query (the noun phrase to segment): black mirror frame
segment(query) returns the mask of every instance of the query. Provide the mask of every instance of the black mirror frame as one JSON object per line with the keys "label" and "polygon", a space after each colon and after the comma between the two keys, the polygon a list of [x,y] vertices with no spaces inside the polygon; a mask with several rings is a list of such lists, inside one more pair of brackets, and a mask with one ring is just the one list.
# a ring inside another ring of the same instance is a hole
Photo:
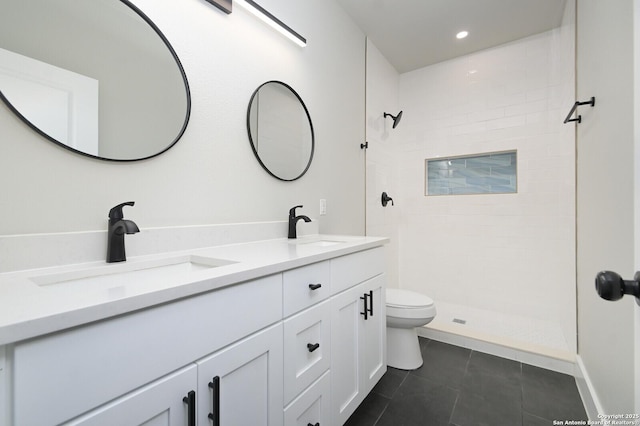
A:
{"label": "black mirror frame", "polygon": [[167,147],[156,153],[145,157],[130,159],[118,159],[101,157],[83,152],[73,148],[57,140],[45,133],[31,122],[22,114],[17,109],[4,95],[0,89],[0,98],[8,107],[17,116],[34,131],[55,144],[75,153],[88,157],[104,161],[121,162],[129,162],[146,160],[162,154],[174,146],[181,138],[186,130],[190,118],[191,108],[191,97],[189,85],[185,71],[175,51],[165,36],[150,18],[136,6],[128,0],[118,0],[136,13],[153,29],[163,42],[174,59],[182,77],[185,86],[186,98],[186,112],[184,122],[177,136]]}
{"label": "black mirror frame", "polygon": [[[297,92],[289,85],[281,81],[275,80],[270,80],[260,85],[253,93],[249,101],[247,110],[246,121],[247,131],[251,147],[254,154],[259,163],[267,173],[278,180],[290,182],[301,178],[309,169],[314,156],[315,146],[315,134],[310,114],[304,102]],[[263,163],[258,153],[251,134],[251,122],[250,118],[251,112],[251,107],[255,97],[261,88],[266,85],[272,83],[279,84],[290,90],[296,97],[302,106],[306,114],[308,120],[311,133],[311,151],[308,162],[302,172],[297,176],[291,179],[286,179],[276,175]]]}

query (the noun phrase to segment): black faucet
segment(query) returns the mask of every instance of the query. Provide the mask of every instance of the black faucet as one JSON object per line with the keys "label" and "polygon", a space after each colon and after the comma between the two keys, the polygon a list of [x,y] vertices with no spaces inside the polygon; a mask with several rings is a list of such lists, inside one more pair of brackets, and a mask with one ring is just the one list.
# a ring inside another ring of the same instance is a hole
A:
{"label": "black faucet", "polygon": [[126,261],[125,248],[125,234],[133,234],[139,232],[139,228],[133,221],[124,219],[122,208],[125,206],[133,206],[135,202],[131,201],[120,204],[112,208],[109,212],[108,239],[107,255],[106,262],[110,263],[117,262]]}
{"label": "black faucet", "polygon": [[296,224],[299,220],[303,220],[306,222],[311,222],[311,219],[305,215],[295,216],[295,212],[296,208],[301,208],[304,206],[300,205],[294,207],[289,210],[289,223],[288,238],[293,239],[297,238]]}

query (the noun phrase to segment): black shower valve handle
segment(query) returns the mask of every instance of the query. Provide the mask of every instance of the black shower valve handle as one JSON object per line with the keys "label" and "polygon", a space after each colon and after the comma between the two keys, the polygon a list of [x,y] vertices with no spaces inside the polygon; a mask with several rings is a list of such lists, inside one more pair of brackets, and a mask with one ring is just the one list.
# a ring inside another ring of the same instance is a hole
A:
{"label": "black shower valve handle", "polygon": [[393,200],[391,197],[390,198],[386,192],[383,192],[381,196],[381,202],[383,207],[386,207],[389,202],[391,202],[392,207],[394,204]]}

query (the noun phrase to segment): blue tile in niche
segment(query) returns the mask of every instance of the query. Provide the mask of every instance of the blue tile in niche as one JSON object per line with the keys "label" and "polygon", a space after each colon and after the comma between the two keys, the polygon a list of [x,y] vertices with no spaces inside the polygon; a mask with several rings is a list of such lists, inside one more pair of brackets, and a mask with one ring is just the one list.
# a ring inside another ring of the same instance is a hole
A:
{"label": "blue tile in niche", "polygon": [[503,153],[501,154],[491,154],[487,156],[481,156],[469,158],[467,160],[467,167],[502,167],[511,165],[515,163],[515,153]]}
{"label": "blue tile in niche", "polygon": [[487,177],[476,177],[467,179],[467,186],[477,186],[484,187],[499,186],[510,185],[510,180],[508,179],[489,176]]}
{"label": "blue tile in niche", "polygon": [[458,188],[451,188],[451,190],[450,194],[453,195],[460,195],[483,194],[489,194],[490,188],[483,188],[479,187],[467,186],[468,187]]}
{"label": "blue tile in niche", "polygon": [[478,178],[483,177],[490,176],[491,172],[491,168],[487,167],[482,167],[480,168],[470,168],[462,169],[458,170],[453,173],[453,177],[462,177],[467,179],[472,178]]}
{"label": "blue tile in niche", "polygon": [[440,169],[448,169],[447,164],[447,162],[443,160],[427,160],[427,167],[430,174],[432,170],[434,171]]}
{"label": "blue tile in niche", "polygon": [[438,189],[430,190],[429,189],[428,194],[431,195],[450,195],[452,194],[450,189],[448,188],[436,188]]}
{"label": "blue tile in niche", "polygon": [[510,179],[516,174],[516,170],[515,166],[511,166],[507,167],[492,167],[490,171],[490,175],[493,177],[498,177]]}
{"label": "blue tile in niche", "polygon": [[448,159],[426,160],[427,172],[427,195],[449,195],[507,193],[516,193],[517,163],[516,151],[506,153],[486,154]]}
{"label": "blue tile in niche", "polygon": [[428,160],[428,169],[441,169],[450,170],[461,169],[466,168],[466,159],[462,158],[447,159]]}

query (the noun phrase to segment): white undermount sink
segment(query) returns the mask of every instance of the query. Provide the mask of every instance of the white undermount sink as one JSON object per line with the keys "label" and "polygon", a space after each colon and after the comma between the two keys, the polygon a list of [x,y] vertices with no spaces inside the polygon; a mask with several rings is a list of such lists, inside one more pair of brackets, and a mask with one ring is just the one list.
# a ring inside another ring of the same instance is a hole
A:
{"label": "white undermount sink", "polygon": [[316,240],[318,241],[305,242],[299,243],[304,245],[311,246],[326,247],[344,243],[344,241],[328,240]]}
{"label": "white undermount sink", "polygon": [[299,246],[314,247],[328,247],[345,243],[349,240],[345,240],[339,237],[327,236],[306,236],[294,240],[290,240],[290,243],[295,244]]}
{"label": "white undermount sink", "polygon": [[165,282],[180,282],[198,272],[235,263],[237,262],[189,254],[172,257],[139,261],[130,261],[119,263],[109,264],[78,270],[48,274],[31,277],[30,280],[39,286],[44,287],[65,285],[66,286],[119,287],[138,283]]}

